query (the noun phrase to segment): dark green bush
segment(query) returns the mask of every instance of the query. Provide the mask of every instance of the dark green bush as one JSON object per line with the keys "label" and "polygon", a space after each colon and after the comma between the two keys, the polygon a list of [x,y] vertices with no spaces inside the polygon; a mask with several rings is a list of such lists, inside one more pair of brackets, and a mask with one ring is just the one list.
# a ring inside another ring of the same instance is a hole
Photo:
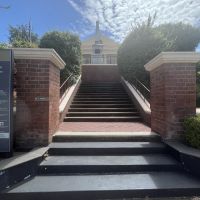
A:
{"label": "dark green bush", "polygon": [[53,48],[61,57],[65,62],[66,64],[65,68],[61,71],[61,83],[71,74],[73,75],[73,79],[75,79],[79,76],[80,72],[81,54],[81,43],[79,37],[73,34],[67,32],[51,31],[53,32],[49,32],[45,33],[43,37],[41,38],[39,47],[44,48]]}
{"label": "dark green bush", "polygon": [[200,40],[200,29],[194,27],[190,25],[181,23],[173,24],[165,24],[155,27],[153,26],[153,22],[151,22],[151,17],[150,20],[146,23],[139,25],[135,28],[132,31],[126,38],[123,42],[119,49],[118,54],[118,65],[121,73],[127,80],[131,81],[135,77],[148,86],[149,86],[149,74],[145,71],[144,66],[145,64],[158,54],[163,51],[194,51],[198,44]]}
{"label": "dark green bush", "polygon": [[169,49],[169,45],[171,45],[165,39],[162,34],[156,32],[153,28],[148,26],[144,24],[144,25],[141,26],[132,31],[124,41],[120,47],[118,51],[118,67],[119,65],[120,73],[129,81],[133,81],[131,80],[135,77],[141,81],[148,86],[149,84],[149,76],[147,72],[145,70],[144,65],[150,60],[162,51],[166,51]]}
{"label": "dark green bush", "polygon": [[195,148],[196,148],[200,149],[200,115],[196,116],[190,117],[184,120],[184,126],[185,132],[184,134],[186,142],[191,146]]}

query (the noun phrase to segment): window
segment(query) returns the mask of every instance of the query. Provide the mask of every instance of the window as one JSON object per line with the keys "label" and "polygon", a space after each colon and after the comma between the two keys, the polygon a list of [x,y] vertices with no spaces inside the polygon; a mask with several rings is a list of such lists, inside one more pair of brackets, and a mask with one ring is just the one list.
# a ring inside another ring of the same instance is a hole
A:
{"label": "window", "polygon": [[100,54],[101,53],[100,49],[95,49],[95,54]]}

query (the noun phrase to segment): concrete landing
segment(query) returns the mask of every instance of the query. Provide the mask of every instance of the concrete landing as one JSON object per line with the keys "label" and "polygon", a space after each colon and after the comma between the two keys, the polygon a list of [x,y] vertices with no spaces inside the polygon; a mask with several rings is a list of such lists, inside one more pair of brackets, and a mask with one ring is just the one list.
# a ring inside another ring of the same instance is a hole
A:
{"label": "concrete landing", "polygon": [[127,141],[125,142],[132,141],[141,141],[139,142],[146,141],[157,142],[161,140],[160,136],[157,134],[153,132],[57,132],[53,137],[53,142],[66,142],[73,141],[78,142],[83,141],[87,142],[92,141],[112,141],[114,140],[115,142],[120,141]]}
{"label": "concrete landing", "polygon": [[139,122],[64,122],[60,124],[58,131],[61,132],[151,132],[151,128],[143,123]]}

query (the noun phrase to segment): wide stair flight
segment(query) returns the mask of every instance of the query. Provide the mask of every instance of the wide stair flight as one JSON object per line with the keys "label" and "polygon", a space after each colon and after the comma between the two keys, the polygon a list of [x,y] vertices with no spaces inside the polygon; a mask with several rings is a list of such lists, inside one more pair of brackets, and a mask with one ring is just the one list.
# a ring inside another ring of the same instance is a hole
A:
{"label": "wide stair flight", "polygon": [[[38,175],[31,179],[27,180],[13,188],[6,190],[1,197],[2,200],[31,200],[35,199],[40,200],[45,200],[66,199],[71,200],[79,199],[83,200],[96,199],[115,199],[134,198],[139,197],[143,198],[147,196],[151,197],[182,196],[187,196],[200,195],[200,180],[184,171],[180,163],[171,157],[166,146],[160,140],[159,136],[153,134],[151,137],[143,135],[135,137],[120,140],[119,137],[117,142],[111,137],[103,138],[97,137],[94,142],[91,138],[87,138],[87,142],[81,141],[81,138],[68,141],[68,137],[62,137],[55,135],[48,151],[49,156],[38,166]],[[62,142],[57,142],[62,140]]]}
{"label": "wide stair flight", "polygon": [[118,121],[141,121],[141,118],[136,108],[123,87],[120,83],[93,83],[87,84],[81,84],[81,85],[72,103],[64,120],[66,122],[70,121],[72,122],[76,121],[80,122],[93,121],[97,122]]}

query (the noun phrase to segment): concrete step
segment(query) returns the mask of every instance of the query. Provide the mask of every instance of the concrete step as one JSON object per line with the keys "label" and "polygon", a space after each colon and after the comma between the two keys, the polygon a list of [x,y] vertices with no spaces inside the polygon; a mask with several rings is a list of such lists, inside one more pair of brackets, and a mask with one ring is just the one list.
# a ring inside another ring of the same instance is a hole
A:
{"label": "concrete step", "polygon": [[96,117],[103,116],[111,116],[109,117],[114,116],[139,116],[139,113],[137,112],[70,112],[66,114],[66,117],[85,117],[83,116],[87,117],[96,116]]}
{"label": "concrete step", "polygon": [[113,83],[115,84],[111,83],[93,83],[95,84],[91,83],[87,83],[89,84],[82,83],[81,86],[84,87],[100,87],[104,86],[109,87],[122,87],[121,83]]}
{"label": "concrete step", "polygon": [[135,112],[137,111],[136,108],[71,108],[67,111],[70,112]]}
{"label": "concrete step", "polygon": [[134,198],[141,197],[139,198],[152,197],[170,197],[177,196],[175,197],[188,196],[196,196],[200,195],[200,180],[190,175],[182,173],[174,172],[144,172],[146,173],[126,174],[102,175],[82,175],[48,176],[38,176],[25,182],[17,187],[15,187],[7,191],[4,191],[0,196],[2,200],[34,200],[32,199],[43,200],[68,199],[72,200],[85,199],[89,200],[93,199],[105,199]]}
{"label": "concrete step", "polygon": [[181,169],[180,164],[171,157],[167,155],[157,154],[151,154],[147,155],[123,156],[49,156],[40,164],[38,174],[63,174],[82,173],[86,173],[90,174],[95,173],[115,173],[130,172],[161,171],[176,171]]}
{"label": "concrete step", "polygon": [[97,102],[89,104],[84,104],[85,102],[81,104],[72,104],[71,103],[70,108],[135,108],[133,104],[129,103],[130,104],[119,104],[118,102],[113,104],[109,103],[111,104],[105,104],[105,102],[101,104],[94,104]]}
{"label": "concrete step", "polygon": [[127,95],[127,93],[125,92],[119,92],[121,93],[114,92],[112,93],[108,92],[94,93],[84,93],[86,92],[82,93],[81,93],[78,91],[76,95],[93,95],[91,96],[96,95]]}
{"label": "concrete step", "polygon": [[79,98],[75,97],[74,100],[75,101],[128,101],[131,99],[127,97],[117,98],[110,98],[102,97],[104,98],[99,97],[91,98]]}
{"label": "concrete step", "polygon": [[128,154],[126,155],[141,154],[165,153],[167,150],[164,144],[163,144],[159,142],[54,142],[50,144],[49,153],[51,155],[121,155]]}
{"label": "concrete step", "polygon": [[123,88],[121,84],[81,84],[80,88],[81,87],[87,87],[85,88],[92,87],[119,87]]}
{"label": "concrete step", "polygon": [[79,89],[78,92],[81,93],[85,93],[83,92],[90,93],[106,93],[104,92],[109,93],[107,92],[112,93],[112,92],[119,93],[124,92],[124,90],[120,89],[107,89],[101,88],[103,89]]}
{"label": "concrete step", "polygon": [[74,97],[77,98],[124,98],[128,97],[126,98],[130,97],[126,94],[102,94],[104,95],[100,94],[92,94],[86,95],[88,94],[84,95],[86,94],[80,94],[82,95],[78,94]]}
{"label": "concrete step", "polygon": [[75,96],[74,101],[127,101],[131,99],[128,97],[90,97],[92,98],[88,97],[76,97]]}
{"label": "concrete step", "polygon": [[115,103],[120,104],[131,104],[131,101],[125,101],[127,100],[121,101],[123,100],[117,101],[95,101],[89,100],[91,101],[87,100],[89,101],[76,101],[78,100],[74,101],[73,100],[72,104],[117,104]]}
{"label": "concrete step", "polygon": [[81,86],[79,87],[80,91],[82,89],[119,89],[123,90],[125,89],[121,86]]}
{"label": "concrete step", "polygon": [[66,117],[64,118],[64,122],[135,122],[142,121],[142,118],[138,116],[93,116],[87,117],[89,116],[84,116],[80,117],[80,116],[78,117]]}
{"label": "concrete step", "polygon": [[53,142],[103,142],[101,141],[111,142],[115,141],[116,142],[159,142],[161,141],[161,137],[157,134],[153,132],[57,132],[57,133],[53,135]]}

